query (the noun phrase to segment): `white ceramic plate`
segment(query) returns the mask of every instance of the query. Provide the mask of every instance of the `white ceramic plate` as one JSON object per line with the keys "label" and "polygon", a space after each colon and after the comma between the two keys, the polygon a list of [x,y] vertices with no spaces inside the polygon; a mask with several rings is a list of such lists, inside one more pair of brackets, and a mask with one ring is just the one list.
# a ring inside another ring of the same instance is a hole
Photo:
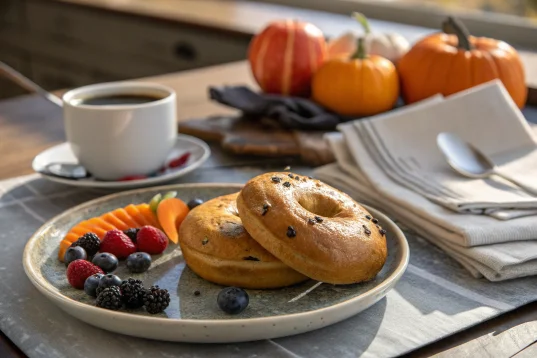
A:
{"label": "white ceramic plate", "polygon": [[192,171],[200,166],[209,158],[210,152],[209,146],[204,142],[194,137],[182,134],[178,134],[174,148],[170,152],[167,161],[178,157],[184,153],[190,152],[190,156],[187,162],[182,166],[174,169],[170,169],[162,174],[144,179],[127,181],[100,181],[92,178],[73,180],[50,175],[42,174],[49,163],[67,163],[77,164],[78,162],[71,149],[69,143],[63,143],[47,149],[36,156],[33,161],[32,166],[33,170],[40,174],[45,178],[52,181],[72,186],[120,190],[151,186],[167,183],[172,181]]}
{"label": "white ceramic plate", "polygon": [[[94,306],[94,299],[86,295],[84,291],[73,289],[68,283],[65,276],[65,266],[57,260],[59,241],[71,227],[80,221],[132,203],[147,202],[153,195],[175,189],[181,199],[188,200],[196,196],[205,200],[238,191],[241,187],[236,184],[184,184],[135,190],[111,195],[94,200],[71,209],[44,224],[28,242],[24,252],[23,263],[26,274],[37,289],[66,312],[87,323],[111,331],[139,337],[170,341],[216,343],[249,341],[293,335],[321,328],[338,322],[359,313],[383,298],[402,276],[408,263],[409,255],[408,244],[401,230],[386,216],[374,209],[369,209],[387,231],[388,257],[385,265],[375,279],[365,283],[343,286],[323,284],[296,302],[288,302],[317,283],[312,281],[286,288],[274,290],[247,290],[250,296],[250,304],[244,312],[235,316],[226,315],[217,307],[216,298],[222,287],[208,282],[195,275],[185,264],[178,246],[172,245],[159,257],[153,257],[153,264],[148,272],[140,274],[128,274],[122,262],[115,273],[124,279],[130,276],[141,279],[146,286],[157,284],[170,292],[171,302],[163,314],[150,315],[142,309],[134,311],[111,311]],[[195,295],[194,291],[200,291],[201,295]]]}

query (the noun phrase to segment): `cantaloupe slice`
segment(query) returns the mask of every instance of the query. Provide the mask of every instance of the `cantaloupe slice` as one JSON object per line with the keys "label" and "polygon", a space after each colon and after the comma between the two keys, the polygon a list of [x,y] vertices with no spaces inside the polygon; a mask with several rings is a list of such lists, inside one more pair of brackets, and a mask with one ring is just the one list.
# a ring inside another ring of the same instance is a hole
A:
{"label": "cantaloupe slice", "polygon": [[110,213],[103,214],[101,218],[108,223],[120,230],[126,230],[132,227],[128,225],[121,220],[116,216],[115,216],[113,212],[108,212]]}
{"label": "cantaloupe slice", "polygon": [[157,210],[157,214],[158,220],[163,230],[170,240],[176,244],[178,243],[178,230],[182,222],[188,213],[189,211],[188,206],[181,200],[177,198],[169,198],[161,201],[158,206]]}
{"label": "cantaloupe slice", "polygon": [[149,225],[149,222],[145,216],[139,211],[137,206],[131,204],[126,207],[125,208],[125,209],[129,215],[135,219],[142,226]]}
{"label": "cantaloupe slice", "polygon": [[142,205],[136,206],[139,211],[144,217],[148,223],[148,224],[145,225],[149,225],[160,229],[162,227],[161,226],[155,212],[151,210],[150,206],[148,204],[144,204]]}
{"label": "cantaloupe slice", "polygon": [[113,211],[114,215],[129,226],[129,228],[138,228],[142,226],[141,223],[137,222],[132,216],[130,216],[124,208],[120,208]]}

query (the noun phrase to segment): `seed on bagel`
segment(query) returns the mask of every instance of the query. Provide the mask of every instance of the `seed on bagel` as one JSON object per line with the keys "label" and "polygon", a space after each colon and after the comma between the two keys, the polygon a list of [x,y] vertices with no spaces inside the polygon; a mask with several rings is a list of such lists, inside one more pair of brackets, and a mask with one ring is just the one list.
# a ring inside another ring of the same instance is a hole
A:
{"label": "seed on bagel", "polygon": [[288,174],[288,175],[292,180],[294,178],[293,174]]}
{"label": "seed on bagel", "polygon": [[385,236],[386,234],[386,230],[382,229],[381,228],[380,233],[381,235]]}
{"label": "seed on bagel", "polygon": [[316,223],[314,219],[310,218],[308,220],[308,224],[313,225]]}
{"label": "seed on bagel", "polygon": [[270,207],[270,204],[266,203],[264,204],[263,205],[263,210],[261,215],[264,216],[268,211]]}
{"label": "seed on bagel", "polygon": [[294,226],[288,226],[287,235],[290,239],[291,238],[296,236],[296,230],[292,227]]}
{"label": "seed on bagel", "polygon": [[209,241],[207,237],[205,237],[202,241],[202,245],[206,245]]}
{"label": "seed on bagel", "polygon": [[364,217],[368,220],[371,220],[373,218],[369,215],[367,215]]}
{"label": "seed on bagel", "polygon": [[285,182],[283,185],[286,187],[290,187],[292,185],[288,182]]}
{"label": "seed on bagel", "polygon": [[295,176],[296,181],[297,180],[300,180],[300,177],[299,176]]}
{"label": "seed on bagel", "polygon": [[279,183],[281,182],[281,178],[277,177],[272,177],[271,180],[275,183]]}
{"label": "seed on bagel", "polygon": [[374,218],[371,220],[371,221],[376,224],[378,224],[378,219]]}
{"label": "seed on bagel", "polygon": [[320,223],[323,222],[323,218],[319,217],[320,216],[315,216],[315,220]]}
{"label": "seed on bagel", "polygon": [[364,224],[363,227],[365,234],[369,236],[370,234],[371,236],[371,232]]}

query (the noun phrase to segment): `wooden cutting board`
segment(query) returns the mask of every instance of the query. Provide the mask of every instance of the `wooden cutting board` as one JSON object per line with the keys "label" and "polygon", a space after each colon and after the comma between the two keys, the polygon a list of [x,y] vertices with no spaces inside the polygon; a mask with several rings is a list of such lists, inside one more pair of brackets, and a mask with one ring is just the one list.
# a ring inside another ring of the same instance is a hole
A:
{"label": "wooden cutting board", "polygon": [[182,122],[179,126],[179,132],[197,137],[203,140],[219,142],[224,150],[239,155],[251,155],[271,157],[282,157],[299,156],[305,164],[316,166],[333,162],[334,158],[330,149],[322,137],[326,133],[322,131],[306,131],[286,130],[279,128],[269,120],[256,120],[239,117],[220,116]]}

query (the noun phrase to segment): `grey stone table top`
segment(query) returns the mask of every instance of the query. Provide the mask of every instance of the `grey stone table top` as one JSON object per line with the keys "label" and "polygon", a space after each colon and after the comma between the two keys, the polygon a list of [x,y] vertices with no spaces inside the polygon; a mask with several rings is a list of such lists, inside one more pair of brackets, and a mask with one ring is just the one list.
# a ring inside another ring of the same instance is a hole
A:
{"label": "grey stone table top", "polygon": [[[405,353],[537,299],[537,278],[533,277],[497,283],[474,279],[461,267],[424,239],[406,231],[411,249],[411,261],[407,271],[394,290],[374,306],[354,317],[331,327],[292,337],[238,344],[206,345],[159,342],[119,335],[95,328],[69,316],[42,296],[27,279],[22,268],[22,252],[27,240],[43,222],[71,207],[106,193],[63,186],[46,181],[35,175],[0,181],[0,286],[0,329],[30,357],[213,357],[357,357],[390,357]],[[251,158],[231,159],[216,151],[203,167],[183,178],[180,182],[243,182],[256,175],[269,170],[280,170],[287,164],[281,160],[266,160],[264,164]],[[308,176],[312,170],[302,167],[293,167],[293,171]],[[526,346],[536,339],[528,335]]]}

